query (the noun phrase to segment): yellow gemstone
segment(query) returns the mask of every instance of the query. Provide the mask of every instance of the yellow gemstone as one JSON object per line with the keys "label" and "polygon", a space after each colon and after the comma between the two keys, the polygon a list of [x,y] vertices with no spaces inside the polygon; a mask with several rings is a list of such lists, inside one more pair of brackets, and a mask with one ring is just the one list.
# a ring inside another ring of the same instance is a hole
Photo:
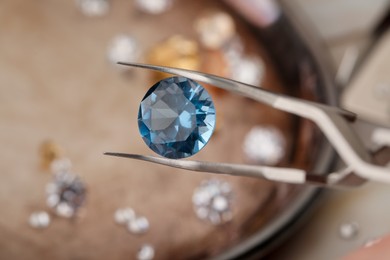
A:
{"label": "yellow gemstone", "polygon": [[[159,43],[154,47],[150,50],[147,56],[147,62],[154,65],[166,66],[179,68],[193,70],[198,70],[200,65],[200,59],[199,48],[198,44],[194,41],[186,38],[180,35],[175,35],[162,42]],[[159,72],[158,72],[153,72],[154,80],[160,80],[171,75]]]}
{"label": "yellow gemstone", "polygon": [[57,159],[63,156],[63,150],[58,144],[51,140],[45,140],[41,145],[40,149],[41,165],[44,170],[48,170],[49,169],[52,162]]}

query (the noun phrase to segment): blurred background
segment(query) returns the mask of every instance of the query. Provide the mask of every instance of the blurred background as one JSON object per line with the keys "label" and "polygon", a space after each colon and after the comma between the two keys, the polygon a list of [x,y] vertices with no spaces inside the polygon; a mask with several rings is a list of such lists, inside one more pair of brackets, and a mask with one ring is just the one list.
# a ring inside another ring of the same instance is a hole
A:
{"label": "blurred background", "polygon": [[[106,151],[152,154],[139,135],[137,117],[140,101],[151,86],[168,75],[117,65],[118,61],[147,63],[197,70],[237,80],[272,91],[310,100],[341,106],[358,114],[361,119],[355,128],[366,140],[375,126],[390,127],[390,40],[389,23],[390,3],[386,0],[299,0],[289,1],[255,0],[198,1],[184,0],[42,0],[29,2],[21,0],[1,0],[0,5],[0,142],[4,148],[0,151],[0,259],[261,259],[336,259],[390,232],[388,200],[390,196],[388,184],[371,183],[354,190],[326,190],[241,177],[195,173],[139,162],[102,156]],[[324,174],[343,165],[318,128],[310,122],[205,84],[216,105],[217,123],[215,132],[208,145],[193,159],[202,160],[299,168]],[[389,162],[389,151],[377,160],[384,165]]]}

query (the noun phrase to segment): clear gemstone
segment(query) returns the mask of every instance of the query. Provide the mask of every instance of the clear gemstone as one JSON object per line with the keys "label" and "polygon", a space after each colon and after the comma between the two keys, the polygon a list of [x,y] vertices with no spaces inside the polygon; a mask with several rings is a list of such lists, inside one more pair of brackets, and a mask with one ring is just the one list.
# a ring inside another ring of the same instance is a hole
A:
{"label": "clear gemstone", "polygon": [[86,193],[86,189],[85,185],[78,177],[71,173],[66,171],[64,172],[60,172],[54,175],[53,181],[49,183],[46,187],[46,204],[51,208],[53,208],[57,215],[64,217],[73,217],[76,213],[79,208],[85,203]]}
{"label": "clear gemstone", "polygon": [[136,41],[132,36],[124,34],[120,34],[113,38],[108,47],[107,56],[109,62],[115,65],[120,61],[127,62],[135,62],[139,59],[140,53],[138,45]]}
{"label": "clear gemstone", "polygon": [[218,11],[212,11],[206,13],[195,21],[195,28],[199,36],[200,41],[205,48],[214,49],[218,49],[224,45],[227,42],[232,39],[236,32],[235,27],[234,21],[230,15],[224,12]]}
{"label": "clear gemstone", "polygon": [[133,209],[129,208],[124,208],[122,209],[118,209],[116,210],[114,215],[114,219],[117,224],[124,224],[128,223],[133,220],[135,219],[135,213]]}
{"label": "clear gemstone", "polygon": [[153,14],[159,14],[163,13],[167,11],[171,8],[173,1],[171,0],[136,0],[135,3],[138,9],[146,13]]}
{"label": "clear gemstone", "polygon": [[137,255],[137,259],[140,260],[151,260],[153,259],[155,254],[154,249],[151,245],[148,244],[144,244],[139,251]]}
{"label": "clear gemstone", "polygon": [[128,229],[131,233],[136,234],[142,234],[147,232],[149,228],[149,222],[147,218],[143,217],[138,217],[140,218],[136,218],[129,221],[131,222],[128,222]]}
{"label": "clear gemstone", "polygon": [[340,237],[346,240],[349,240],[354,238],[358,235],[359,229],[359,225],[355,222],[348,222],[341,224],[339,228],[339,233]]}
{"label": "clear gemstone", "polygon": [[56,214],[61,217],[68,218],[73,217],[75,213],[75,209],[71,207],[68,203],[62,202],[61,202],[56,205],[55,210]]}
{"label": "clear gemstone", "polygon": [[227,210],[229,205],[228,204],[228,200],[224,196],[218,195],[220,196],[217,196],[213,199],[212,206],[213,209],[219,212],[222,212]]}
{"label": "clear gemstone", "polygon": [[235,60],[231,60],[231,67],[232,79],[241,82],[255,86],[260,86],[264,76],[265,70],[265,66],[262,60],[258,57],[253,57],[245,56]]}
{"label": "clear gemstone", "polygon": [[87,16],[102,16],[107,14],[109,10],[109,4],[108,0],[78,0],[76,1],[82,13]]}
{"label": "clear gemstone", "polygon": [[213,102],[210,96],[207,92],[201,85],[194,81],[183,77],[172,77],[160,81],[153,86],[146,94],[141,103],[138,116],[138,124],[141,135],[146,144],[155,152],[165,157],[174,159],[187,157],[193,155],[201,150],[208,142],[213,132],[215,125],[215,110]]}
{"label": "clear gemstone", "polygon": [[285,154],[285,140],[281,132],[277,129],[273,127],[254,126],[248,133],[245,138],[243,145],[243,149],[245,154],[249,161],[250,161],[267,165],[275,165],[282,159]]}
{"label": "clear gemstone", "polygon": [[40,212],[35,212],[30,215],[29,220],[29,225],[34,228],[41,229],[46,228],[49,226],[51,219],[50,221],[50,217],[48,213],[44,211],[38,211]]}
{"label": "clear gemstone", "polygon": [[226,223],[232,219],[231,203],[232,195],[232,190],[229,183],[215,179],[211,179],[202,182],[200,186],[195,189],[193,196],[193,203],[195,212],[198,218],[202,220],[207,220],[215,225]]}
{"label": "clear gemstone", "polygon": [[53,174],[57,174],[56,173],[69,171],[71,169],[72,165],[71,161],[67,158],[58,158],[60,159],[55,159],[50,165],[51,170]]}

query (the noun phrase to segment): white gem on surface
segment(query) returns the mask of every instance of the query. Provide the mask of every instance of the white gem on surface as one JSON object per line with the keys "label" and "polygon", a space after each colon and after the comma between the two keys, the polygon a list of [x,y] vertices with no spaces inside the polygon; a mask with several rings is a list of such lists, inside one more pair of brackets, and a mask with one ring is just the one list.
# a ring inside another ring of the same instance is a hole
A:
{"label": "white gem on surface", "polygon": [[92,17],[95,16],[102,16],[107,14],[109,10],[109,4],[108,0],[76,0],[76,2],[79,7],[81,11],[84,15]]}
{"label": "white gem on surface", "polygon": [[155,253],[154,249],[151,245],[147,244],[144,244],[139,251],[137,255],[137,260],[152,260],[154,257]]}
{"label": "white gem on surface", "polygon": [[149,222],[147,218],[143,217],[139,217],[129,221],[127,226],[129,231],[134,234],[142,234],[147,232],[149,228]]}
{"label": "white gem on surface", "polygon": [[354,238],[358,235],[359,229],[359,225],[355,222],[348,222],[340,225],[339,230],[339,234],[342,239],[349,240]]}
{"label": "white gem on surface", "polygon": [[46,205],[51,208],[53,208],[59,203],[60,199],[60,197],[56,194],[50,194],[49,196],[48,194],[46,201]]}
{"label": "white gem on surface", "polygon": [[38,211],[40,212],[35,212],[30,215],[29,220],[29,225],[34,228],[41,229],[46,228],[49,226],[51,219],[50,221],[50,217],[48,213],[43,211]]}
{"label": "white gem on surface", "polygon": [[196,213],[196,214],[198,217],[198,218],[202,219],[206,219],[208,216],[209,212],[208,208],[204,207],[200,207],[195,209]]}
{"label": "white gem on surface", "polygon": [[228,201],[226,197],[219,195],[213,199],[212,206],[213,209],[219,212],[222,212],[228,210]]}
{"label": "white gem on surface", "polygon": [[265,65],[260,57],[245,56],[234,60],[229,61],[231,69],[231,76],[234,80],[255,86],[260,86],[264,76],[265,72]]}
{"label": "white gem on surface", "polygon": [[109,62],[115,65],[120,61],[125,62],[136,62],[140,56],[140,54],[139,47],[135,38],[129,35],[124,34],[120,34],[113,38],[110,43],[108,47],[107,56]]}
{"label": "white gem on surface", "polygon": [[135,219],[135,213],[133,209],[129,208],[123,208],[121,209],[117,209],[114,214],[114,219],[117,224],[125,224],[130,222],[130,221]]}
{"label": "white gem on surface", "polygon": [[199,36],[200,41],[204,47],[211,49],[218,49],[222,47],[226,43],[233,38],[236,32],[235,29],[235,24],[231,16],[224,12],[219,11],[215,12],[209,12],[198,18],[195,24],[195,29]]}
{"label": "white gem on surface", "polygon": [[154,14],[154,15],[163,13],[167,11],[172,7],[173,1],[174,0],[135,0],[136,7],[141,11],[150,14]]}
{"label": "white gem on surface", "polygon": [[207,220],[216,225],[226,223],[232,219],[231,202],[232,194],[232,190],[229,183],[215,179],[211,179],[202,181],[200,185],[194,190],[193,199],[194,210],[197,217],[202,220]]}
{"label": "white gem on surface", "polygon": [[46,189],[46,204],[51,208],[52,208],[57,215],[63,217],[73,217],[76,213],[80,207],[84,205],[86,198],[87,191],[84,183],[75,175],[70,172],[66,171],[61,171],[54,174],[51,182],[47,184]]}
{"label": "white gem on surface", "polygon": [[209,204],[209,203],[211,199],[210,193],[206,190],[201,190],[197,192],[194,192],[192,199],[194,204],[197,206],[205,205]]}
{"label": "white gem on surface", "polygon": [[222,50],[226,59],[229,63],[229,67],[232,64],[234,64],[240,60],[244,53],[244,45],[241,38],[239,36],[235,36],[235,37],[228,41],[222,48]]}
{"label": "white gem on surface", "polygon": [[62,202],[58,204],[55,209],[57,215],[62,217],[69,218],[73,216],[74,214],[74,209],[70,207],[67,203]]}
{"label": "white gem on surface", "polygon": [[285,140],[282,134],[278,129],[273,127],[269,127],[255,126],[249,131],[244,140],[243,145],[243,150],[248,160],[254,162],[266,165],[276,165],[282,159],[285,154]]}
{"label": "white gem on surface", "polygon": [[54,160],[50,165],[51,172],[54,174],[62,172],[66,172],[70,170],[72,168],[72,164],[70,160],[67,158],[61,158]]}

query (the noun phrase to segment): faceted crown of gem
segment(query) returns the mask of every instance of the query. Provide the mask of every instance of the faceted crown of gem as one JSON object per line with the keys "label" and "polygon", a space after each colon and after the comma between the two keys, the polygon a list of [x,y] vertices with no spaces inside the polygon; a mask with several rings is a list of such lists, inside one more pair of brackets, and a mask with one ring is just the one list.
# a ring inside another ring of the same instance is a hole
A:
{"label": "faceted crown of gem", "polygon": [[213,102],[209,94],[199,83],[184,77],[170,77],[162,80],[158,82],[147,92],[140,105],[138,117],[138,124],[141,135],[146,144],[155,152],[162,156],[175,159],[188,157],[197,153],[207,144],[215,128],[215,110]]}

